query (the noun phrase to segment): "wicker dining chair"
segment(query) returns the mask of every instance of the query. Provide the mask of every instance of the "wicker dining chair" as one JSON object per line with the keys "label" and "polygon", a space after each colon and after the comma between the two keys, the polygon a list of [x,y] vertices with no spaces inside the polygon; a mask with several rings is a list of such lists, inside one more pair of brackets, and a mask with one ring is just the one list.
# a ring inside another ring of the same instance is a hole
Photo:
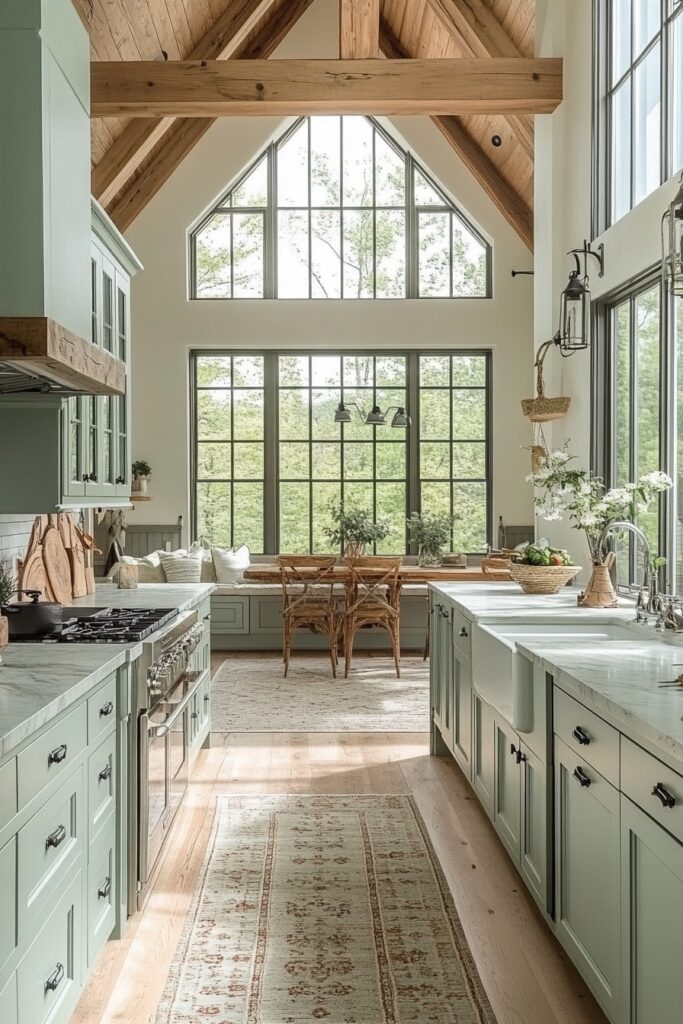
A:
{"label": "wicker dining chair", "polygon": [[297,629],[307,628],[312,632],[329,636],[332,673],[336,679],[338,659],[337,649],[339,620],[337,615],[334,570],[336,558],[331,556],[280,555],[276,560],[280,569],[283,595],[283,647],[284,677],[288,675],[292,641]]}
{"label": "wicker dining chair", "polygon": [[354,638],[357,631],[366,628],[384,628],[389,634],[397,675],[400,679],[400,584],[399,572],[402,561],[401,557],[373,556],[361,556],[353,559],[344,559],[344,564],[349,567],[351,574],[348,588],[346,606],[343,616],[343,634],[345,662],[345,677],[348,677],[352,661]]}

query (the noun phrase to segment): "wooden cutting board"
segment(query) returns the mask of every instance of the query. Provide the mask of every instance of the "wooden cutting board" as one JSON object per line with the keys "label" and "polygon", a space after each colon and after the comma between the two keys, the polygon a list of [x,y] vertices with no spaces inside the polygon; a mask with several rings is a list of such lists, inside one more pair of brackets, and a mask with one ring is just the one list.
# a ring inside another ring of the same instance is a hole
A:
{"label": "wooden cutting board", "polygon": [[[40,600],[54,600],[54,595],[48,581],[44,562],[42,545],[38,545],[23,562],[20,575],[20,585],[23,590],[37,590],[41,592]],[[25,596],[21,595],[21,600],[29,600]]]}
{"label": "wooden cutting board", "polygon": [[55,526],[48,526],[43,537],[42,550],[42,557],[48,581],[57,601],[62,604],[69,604],[72,599],[72,583],[70,562],[59,531]]}
{"label": "wooden cutting board", "polygon": [[24,559],[25,565],[31,556],[42,543],[42,537],[48,525],[48,515],[40,515],[35,518],[34,523]]}
{"label": "wooden cutting board", "polygon": [[70,563],[72,586],[72,596],[75,598],[87,596],[88,592],[86,578],[85,556],[82,544],[73,520],[69,516],[68,521],[69,537],[68,554]]}
{"label": "wooden cutting board", "polygon": [[86,586],[88,595],[95,593],[94,555],[95,551],[94,538],[90,535],[83,532],[80,528],[76,527],[76,532],[84,552]]}

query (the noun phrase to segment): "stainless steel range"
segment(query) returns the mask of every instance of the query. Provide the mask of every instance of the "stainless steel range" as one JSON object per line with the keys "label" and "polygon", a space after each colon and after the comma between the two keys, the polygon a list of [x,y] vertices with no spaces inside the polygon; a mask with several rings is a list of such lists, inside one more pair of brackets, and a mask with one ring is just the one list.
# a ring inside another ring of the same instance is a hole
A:
{"label": "stainless steel range", "polygon": [[138,810],[130,818],[131,835],[129,865],[129,914],[144,905],[166,839],[189,782],[189,756],[188,741],[193,699],[208,674],[208,668],[199,671],[192,668],[192,654],[203,642],[205,625],[198,622],[196,610],[182,614],[165,629],[144,641],[142,657],[135,663],[136,671],[133,686],[134,705],[131,710],[130,760],[130,805]]}

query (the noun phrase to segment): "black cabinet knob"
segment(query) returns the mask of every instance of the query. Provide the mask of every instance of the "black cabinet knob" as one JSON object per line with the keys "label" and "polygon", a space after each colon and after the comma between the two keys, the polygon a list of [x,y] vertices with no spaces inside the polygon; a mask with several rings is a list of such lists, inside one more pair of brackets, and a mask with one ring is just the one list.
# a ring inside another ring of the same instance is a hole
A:
{"label": "black cabinet knob", "polygon": [[51,833],[47,837],[45,841],[45,847],[46,849],[59,847],[66,838],[67,836],[67,831],[64,825],[60,825]]}
{"label": "black cabinet knob", "polygon": [[463,638],[467,638],[469,635],[467,630],[464,626],[460,628],[459,633],[459,637]]}
{"label": "black cabinet knob", "polygon": [[93,482],[97,482],[97,475],[95,472],[91,472],[88,477],[89,481]]}
{"label": "black cabinet knob", "polygon": [[573,772],[573,776],[581,787],[586,787],[590,786],[592,781],[581,768],[582,767],[577,766]]}
{"label": "black cabinet knob", "polygon": [[99,715],[102,717],[107,717],[113,713],[114,707],[112,700],[108,702],[102,706],[99,710]]}
{"label": "black cabinet knob", "polygon": [[57,764],[63,762],[67,755],[67,744],[61,744],[61,745],[49,752],[47,759],[48,766],[53,764]]}
{"label": "black cabinet knob", "polygon": [[581,745],[589,745],[591,742],[591,738],[585,729],[580,726],[577,726],[573,729],[572,734],[573,738]]}
{"label": "black cabinet knob", "polygon": [[103,883],[98,889],[97,894],[99,899],[107,898],[111,890],[111,880],[108,876]]}
{"label": "black cabinet knob", "polygon": [[99,780],[104,781],[108,780],[111,776],[112,772],[112,768],[110,762],[100,771],[98,776]]}
{"label": "black cabinet knob", "polygon": [[671,809],[675,806],[676,800],[672,793],[665,787],[663,783],[658,782],[654,787],[652,791],[652,795],[658,798],[661,802],[663,807]]}
{"label": "black cabinet knob", "polygon": [[61,963],[57,963],[55,969],[44,984],[44,991],[55,991],[64,977],[64,968]]}
{"label": "black cabinet knob", "polygon": [[118,476],[117,478],[116,476],[116,484],[124,484],[126,479],[122,476]]}

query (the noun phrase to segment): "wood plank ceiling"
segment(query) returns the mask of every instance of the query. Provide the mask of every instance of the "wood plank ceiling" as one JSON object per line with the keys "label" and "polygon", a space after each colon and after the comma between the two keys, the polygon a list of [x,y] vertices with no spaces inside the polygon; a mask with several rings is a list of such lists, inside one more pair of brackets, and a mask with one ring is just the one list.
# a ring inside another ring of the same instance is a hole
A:
{"label": "wood plank ceiling", "polygon": [[[181,59],[268,58],[314,0],[72,0],[90,31],[92,60],[108,61]],[[379,3],[381,16],[380,51],[386,57],[437,58],[534,56],[535,0],[356,0],[360,10],[371,11]],[[213,122],[210,118],[92,119],[93,194],[100,200],[121,229],[126,229]],[[530,249],[532,245],[533,167],[533,118],[527,116],[477,115],[435,118],[435,123]],[[358,47],[357,57],[368,53],[367,25],[346,26],[347,50]],[[367,37],[355,43],[352,36]]]}

